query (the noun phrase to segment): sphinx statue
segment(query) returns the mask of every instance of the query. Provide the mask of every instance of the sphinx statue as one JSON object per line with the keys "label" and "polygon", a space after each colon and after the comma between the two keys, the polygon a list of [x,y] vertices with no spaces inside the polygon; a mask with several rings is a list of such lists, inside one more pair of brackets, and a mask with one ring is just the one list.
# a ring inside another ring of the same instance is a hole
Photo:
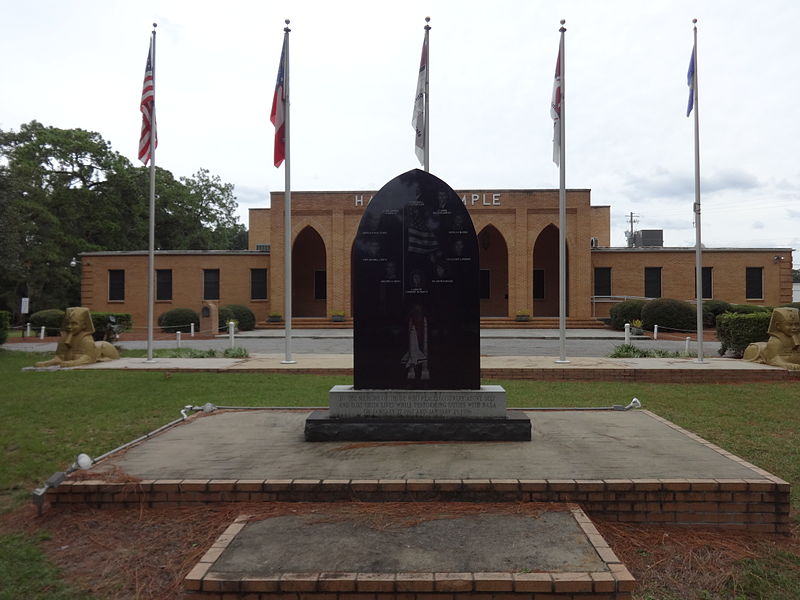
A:
{"label": "sphinx statue", "polygon": [[749,361],[781,367],[791,370],[800,370],[800,313],[799,309],[786,307],[773,309],[768,329],[769,337],[768,341],[764,342],[751,343],[745,350],[743,358]]}
{"label": "sphinx statue", "polygon": [[64,319],[61,326],[61,336],[58,343],[55,357],[50,360],[36,363],[35,367],[72,367],[119,359],[119,354],[116,348],[108,342],[102,341],[95,342],[92,336],[94,329],[89,309],[84,307],[72,307],[66,309]]}

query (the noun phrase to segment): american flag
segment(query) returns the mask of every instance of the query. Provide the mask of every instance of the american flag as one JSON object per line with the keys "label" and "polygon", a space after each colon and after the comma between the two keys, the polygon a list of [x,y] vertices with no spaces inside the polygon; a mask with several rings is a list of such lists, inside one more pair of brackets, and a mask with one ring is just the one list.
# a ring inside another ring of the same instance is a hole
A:
{"label": "american flag", "polygon": [[146,166],[151,159],[151,136],[153,136],[153,144],[156,148],[158,143],[154,114],[155,113],[154,96],[154,71],[153,67],[154,57],[154,38],[151,37],[151,40],[145,72],[140,107],[142,115],[142,124],[139,147],[138,157]]}
{"label": "american flag", "polygon": [[418,254],[428,254],[438,250],[438,242],[435,235],[430,229],[426,221],[425,214],[421,211],[417,211],[412,217],[407,230],[408,252]]}
{"label": "american flag", "polygon": [[279,167],[283,162],[285,158],[285,126],[286,104],[284,73],[286,46],[289,40],[285,38],[282,50],[270,118],[271,121],[275,127],[274,152],[274,163],[275,167]]}
{"label": "american flag", "polygon": [[551,117],[554,122],[553,153],[553,160],[556,165],[559,165],[560,159],[561,137],[560,132],[561,106],[561,97],[562,93],[561,86],[561,52],[559,47],[559,52],[557,60],[551,103]]}

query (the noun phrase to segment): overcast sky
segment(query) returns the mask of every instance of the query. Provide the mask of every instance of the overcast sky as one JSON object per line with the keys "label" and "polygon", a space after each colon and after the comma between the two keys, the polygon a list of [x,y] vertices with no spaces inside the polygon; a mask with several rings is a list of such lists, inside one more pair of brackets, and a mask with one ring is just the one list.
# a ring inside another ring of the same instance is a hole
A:
{"label": "overcast sky", "polygon": [[248,208],[268,206],[268,192],[284,190],[284,170],[272,167],[273,127],[268,123],[286,17],[291,19],[291,165],[293,190],[376,190],[399,173],[417,166],[411,120],[425,16],[431,16],[431,171],[458,190],[558,188],[558,169],[552,162],[552,126],[549,109],[561,18],[566,19],[566,187],[592,189],[592,204],[612,206],[612,245],[624,245],[628,212],[639,214],[638,229],[665,229],[665,245],[694,246],[693,119],[685,116],[688,93],[686,75],[692,44],[692,19],[697,17],[703,242],[708,246],[800,247],[800,108],[800,44],[797,39],[800,5],[796,0],[595,1],[455,0],[246,2],[73,0],[0,1],[3,22],[0,109],[0,129],[7,130],[34,119],[46,125],[97,131],[118,151],[135,162],[141,121],[139,103],[151,24],[157,21],[157,65],[158,165],[181,177],[204,167],[234,185],[244,224]]}

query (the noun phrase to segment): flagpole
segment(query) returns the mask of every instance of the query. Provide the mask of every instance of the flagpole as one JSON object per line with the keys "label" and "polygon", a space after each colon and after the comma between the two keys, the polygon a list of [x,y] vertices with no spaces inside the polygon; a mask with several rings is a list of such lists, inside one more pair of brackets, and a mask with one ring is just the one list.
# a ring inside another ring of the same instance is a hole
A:
{"label": "flagpole", "polygon": [[[155,298],[154,273],[155,201],[155,174],[156,122],[155,100],[154,99],[151,114],[151,128],[149,144],[150,160],[149,185],[149,238],[147,284],[148,305],[147,312],[147,345],[146,362],[155,362],[153,356],[154,296]],[[156,68],[156,30],[157,24],[153,23],[153,29],[151,39],[151,61],[153,98],[155,98]]]}
{"label": "flagpole", "polygon": [[566,221],[565,152],[565,69],[565,20],[561,19],[559,55],[560,65],[560,94],[561,92],[559,127],[560,142],[559,167],[559,296],[559,334],[560,358],[555,363],[564,364],[571,362],[566,358]]}
{"label": "flagpole", "polygon": [[286,18],[284,32],[284,47],[285,55],[283,67],[284,71],[285,125],[285,135],[284,139],[285,157],[284,228],[284,269],[285,273],[284,292],[285,322],[285,357],[281,364],[293,364],[297,362],[292,358],[292,242],[291,209],[290,156],[290,101],[289,46],[290,20]]}
{"label": "flagpole", "polygon": [[427,55],[424,91],[424,105],[425,109],[424,126],[424,141],[425,145],[424,156],[424,163],[423,167],[424,171],[429,172],[430,168],[429,154],[430,150],[430,137],[429,133],[430,113],[429,88],[430,60],[429,33],[431,28],[429,24],[430,18],[429,16],[425,18],[426,23],[425,28],[425,44]]}
{"label": "flagpole", "polygon": [[699,128],[699,99],[698,76],[697,45],[697,19],[693,19],[693,35],[694,39],[693,54],[693,62],[694,66],[693,73],[694,119],[694,158],[695,180],[695,198],[694,207],[696,234],[695,268],[696,282],[696,315],[697,337],[697,363],[703,363],[703,315],[702,264],[701,225],[700,165]]}

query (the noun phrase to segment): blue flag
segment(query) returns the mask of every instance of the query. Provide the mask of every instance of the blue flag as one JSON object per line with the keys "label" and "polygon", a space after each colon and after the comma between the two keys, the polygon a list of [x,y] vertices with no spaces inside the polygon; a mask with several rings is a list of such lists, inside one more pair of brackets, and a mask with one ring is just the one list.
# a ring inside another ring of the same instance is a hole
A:
{"label": "blue flag", "polygon": [[687,83],[690,89],[690,93],[688,103],[686,116],[688,117],[691,113],[694,105],[695,85],[695,49],[693,46],[687,77]]}

